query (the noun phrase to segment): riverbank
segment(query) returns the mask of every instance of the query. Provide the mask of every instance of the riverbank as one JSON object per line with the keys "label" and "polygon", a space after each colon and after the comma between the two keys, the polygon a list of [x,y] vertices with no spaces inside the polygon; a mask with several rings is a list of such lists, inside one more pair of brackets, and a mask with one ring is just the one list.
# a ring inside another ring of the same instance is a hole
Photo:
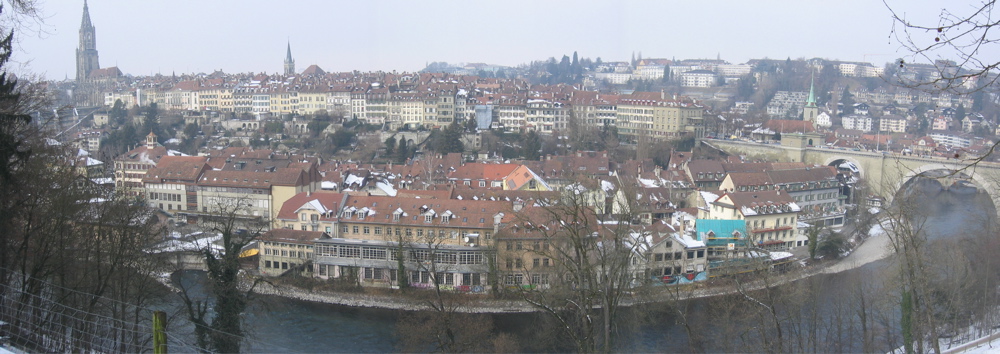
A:
{"label": "riverbank", "polygon": [[[254,291],[259,294],[284,297],[298,300],[354,307],[415,311],[434,310],[427,301],[398,293],[348,292],[313,290],[281,284],[260,283]],[[826,261],[776,274],[767,281],[756,281],[750,284],[744,284],[744,290],[779,285],[803,279],[820,274],[834,274],[854,269],[887,257],[891,255],[889,238],[878,228],[867,237],[847,256],[835,261]],[[693,283],[681,291],[672,286],[664,286],[656,288],[644,296],[630,298],[623,302],[624,306],[711,297],[737,292],[732,284]],[[456,312],[473,313],[516,313],[535,312],[539,310],[522,300],[493,299],[486,295],[470,295],[463,296],[463,304],[457,307]]]}

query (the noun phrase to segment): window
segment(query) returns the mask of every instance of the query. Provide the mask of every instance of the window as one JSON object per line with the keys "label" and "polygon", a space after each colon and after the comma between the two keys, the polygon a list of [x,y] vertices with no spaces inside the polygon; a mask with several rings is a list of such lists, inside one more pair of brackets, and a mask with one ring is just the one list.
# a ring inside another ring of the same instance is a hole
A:
{"label": "window", "polygon": [[522,242],[521,241],[517,241],[516,244],[516,250],[522,250],[523,248]]}
{"label": "window", "polygon": [[486,185],[486,181],[480,181],[479,183],[479,187],[485,187]]}
{"label": "window", "polygon": [[362,250],[362,259],[369,259],[382,260],[386,259],[387,254],[387,250],[383,248],[363,247]]}
{"label": "window", "polygon": [[540,266],[540,261],[542,260],[538,258],[534,258],[532,264],[533,268],[536,268]]}
{"label": "window", "polygon": [[374,234],[377,235],[381,235],[382,233],[382,227],[377,226],[375,227],[374,228]]}
{"label": "window", "polygon": [[424,220],[425,223],[429,223],[432,222],[433,215],[425,215]]}
{"label": "window", "polygon": [[342,226],[341,228],[341,232],[343,233],[347,233],[348,231],[348,226]]}
{"label": "window", "polygon": [[523,268],[523,260],[519,258],[517,259],[515,259],[515,267],[519,269],[522,268]]}
{"label": "window", "polygon": [[307,219],[307,214],[305,213],[301,213],[300,216],[300,220],[302,221],[306,221]]}
{"label": "window", "polygon": [[287,257],[288,255],[288,251],[286,250],[281,250],[281,256],[283,257]]}
{"label": "window", "polygon": [[463,273],[462,284],[465,285],[476,286],[481,285],[481,275],[478,273]]}
{"label": "window", "polygon": [[511,251],[513,249],[512,247],[512,243],[510,242],[506,242],[506,249],[507,251]]}
{"label": "window", "polygon": [[281,262],[282,268],[280,269],[287,270],[288,268],[288,263],[286,262]]}
{"label": "window", "polygon": [[329,234],[330,233],[332,232],[332,227],[327,226],[326,228],[325,226],[325,232]]}
{"label": "window", "polygon": [[265,264],[265,268],[271,268],[271,261],[266,261],[264,262]]}
{"label": "window", "polygon": [[303,231],[307,231],[307,226],[306,224],[302,224],[301,226],[300,224],[300,229]]}
{"label": "window", "polygon": [[352,226],[352,233],[357,234],[359,233],[359,226]]}
{"label": "window", "polygon": [[368,226],[364,226],[363,229],[363,234],[370,234],[370,227]]}
{"label": "window", "polygon": [[550,259],[548,258],[544,258],[542,261],[542,265],[546,267],[550,266]]}

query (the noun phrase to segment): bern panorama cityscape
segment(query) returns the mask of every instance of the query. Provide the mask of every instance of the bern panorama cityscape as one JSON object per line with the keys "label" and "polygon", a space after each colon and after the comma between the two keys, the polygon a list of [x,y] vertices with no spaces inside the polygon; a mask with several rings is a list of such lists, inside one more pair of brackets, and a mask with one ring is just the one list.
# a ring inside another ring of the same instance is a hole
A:
{"label": "bern panorama cityscape", "polygon": [[[753,44],[778,53],[730,61],[725,35],[705,12],[669,16],[702,16],[701,27],[673,33],[633,30],[599,53],[563,49],[577,28],[531,20],[532,5],[486,10],[479,4],[424,4],[435,11],[382,3],[386,22],[410,19],[400,41],[338,47],[335,55],[316,54],[323,44],[276,23],[343,38],[384,30],[376,15],[366,27],[347,19],[259,21],[277,42],[265,44],[256,32],[164,12],[162,2],[149,1],[142,12],[115,2],[4,0],[0,29],[0,352],[744,352],[987,353],[1000,343],[1000,253],[996,202],[1000,194],[1000,104],[992,2],[864,6],[878,17],[826,18],[811,5],[789,5],[788,22],[780,32],[801,36],[803,55],[774,49],[798,45],[770,34],[762,23]],[[815,26],[835,33],[853,22],[877,22],[874,35],[894,52],[876,55],[858,38],[854,61],[809,56]],[[712,52],[691,55],[665,45],[632,46],[646,37],[699,38]],[[254,48],[234,55],[235,70],[197,46],[207,39],[220,47],[246,42]],[[424,32],[425,21],[453,21],[457,34]],[[619,11],[607,15],[612,37],[632,19]],[[31,70],[49,60],[76,67],[65,74]],[[405,66],[413,69],[344,68],[351,60]],[[456,55],[453,45],[479,51],[480,41],[495,41],[495,50]],[[525,51],[502,38],[504,17]],[[212,65],[216,69],[163,69],[158,55],[184,68]],[[544,3],[536,11],[588,6]],[[625,3],[630,12],[663,3]],[[75,47],[60,44],[61,33],[72,33]],[[480,28],[462,26],[479,17]],[[71,13],[71,30],[61,23]]]}

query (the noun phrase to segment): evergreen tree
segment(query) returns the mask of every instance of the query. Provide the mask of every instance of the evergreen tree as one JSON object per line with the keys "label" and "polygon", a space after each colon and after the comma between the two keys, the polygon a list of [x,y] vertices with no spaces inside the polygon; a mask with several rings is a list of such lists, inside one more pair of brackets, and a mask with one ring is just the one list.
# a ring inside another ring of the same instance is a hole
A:
{"label": "evergreen tree", "polygon": [[436,135],[433,144],[435,152],[442,154],[464,151],[464,145],[461,140],[462,132],[462,126],[460,126],[456,120],[452,124],[447,127],[436,132]]}
{"label": "evergreen tree", "polygon": [[845,86],[840,98],[840,102],[843,106],[843,110],[842,115],[848,115],[854,113],[854,100],[852,95],[849,90],[849,87]]}
{"label": "evergreen tree", "polygon": [[541,139],[535,131],[530,131],[524,135],[524,140],[522,144],[523,148],[523,155],[526,160],[538,160],[540,157],[541,143]]}
{"label": "evergreen tree", "polygon": [[159,111],[155,102],[147,106],[144,110],[145,115],[140,133],[144,136],[150,132],[151,132],[159,137],[163,137],[165,136],[160,126],[159,117]]}
{"label": "evergreen tree", "polygon": [[399,141],[399,145],[396,151],[397,155],[397,163],[405,163],[407,158],[409,157],[409,149],[407,145],[406,137],[401,137]]}
{"label": "evergreen tree", "polygon": [[124,107],[124,103],[119,99],[114,102],[114,104],[108,115],[110,124],[113,126],[119,127],[127,123],[127,111]]}
{"label": "evergreen tree", "polygon": [[395,151],[396,146],[397,142],[394,136],[390,136],[390,137],[386,139],[384,143],[385,145],[385,156],[392,156]]}
{"label": "evergreen tree", "polygon": [[0,185],[3,189],[14,186],[11,183],[12,172],[24,164],[31,154],[31,150],[26,148],[21,132],[29,126],[32,117],[19,111],[21,96],[16,89],[17,79],[7,76],[6,65],[12,54],[13,31],[0,39]]}

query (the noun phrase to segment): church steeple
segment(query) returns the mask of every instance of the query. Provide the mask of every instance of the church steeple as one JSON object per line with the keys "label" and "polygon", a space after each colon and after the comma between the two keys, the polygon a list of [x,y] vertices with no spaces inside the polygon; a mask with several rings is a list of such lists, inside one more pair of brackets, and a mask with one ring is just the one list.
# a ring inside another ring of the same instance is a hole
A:
{"label": "church steeple", "polygon": [[292,56],[290,48],[290,40],[288,43],[286,57],[284,61],[284,73],[286,76],[295,74],[295,65]]}
{"label": "church steeple", "polygon": [[810,86],[810,91],[803,109],[803,120],[806,121],[815,122],[816,118],[818,115],[818,108],[816,102],[814,87],[814,73],[813,73]]}
{"label": "church steeple", "polygon": [[816,104],[814,89],[814,72],[811,78],[810,90],[806,103],[807,106],[811,106],[815,108]]}
{"label": "church steeple", "polygon": [[100,68],[99,64],[98,53],[96,47],[96,29],[91,21],[89,11],[89,7],[86,0],[84,0],[84,4],[81,25],[79,32],[79,44],[76,52],[77,66],[76,78],[78,82],[84,82],[92,71]]}

